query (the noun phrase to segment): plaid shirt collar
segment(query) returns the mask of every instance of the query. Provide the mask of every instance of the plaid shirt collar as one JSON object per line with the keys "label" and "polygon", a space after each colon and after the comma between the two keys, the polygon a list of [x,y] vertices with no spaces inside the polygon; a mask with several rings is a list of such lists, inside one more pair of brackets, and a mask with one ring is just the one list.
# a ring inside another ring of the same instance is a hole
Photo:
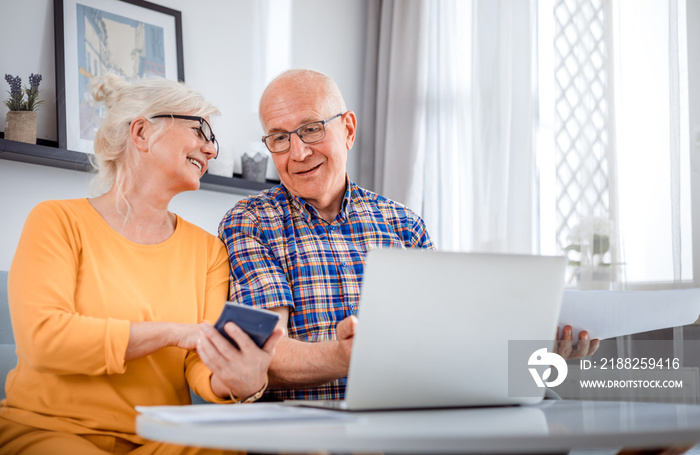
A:
{"label": "plaid shirt collar", "polygon": [[345,193],[341,205],[340,213],[335,218],[333,223],[329,223],[322,218],[320,216],[316,208],[311,204],[300,197],[294,195],[282,184],[281,186],[289,201],[291,206],[300,213],[307,222],[310,223],[315,219],[320,220],[327,224],[342,224],[348,218],[348,210],[351,204],[353,203],[352,194],[356,187],[354,183],[349,180],[347,173],[345,174]]}

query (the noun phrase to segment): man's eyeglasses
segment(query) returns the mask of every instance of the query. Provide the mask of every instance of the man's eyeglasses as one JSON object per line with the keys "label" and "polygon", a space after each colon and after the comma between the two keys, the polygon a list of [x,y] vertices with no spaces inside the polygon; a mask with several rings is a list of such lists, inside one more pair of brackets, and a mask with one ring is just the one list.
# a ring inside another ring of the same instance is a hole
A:
{"label": "man's eyeglasses", "polygon": [[325,124],[343,115],[342,112],[326,120],[312,122],[301,126],[294,131],[286,132],[279,132],[263,137],[262,140],[271,153],[280,153],[285,152],[291,148],[291,135],[296,133],[302,142],[309,144],[318,142],[325,138],[326,133],[325,128]]}
{"label": "man's eyeglasses", "polygon": [[204,118],[197,116],[180,115],[172,114],[168,114],[164,115],[157,115],[150,118],[168,118],[166,117],[195,121],[199,121],[199,131],[204,139],[214,145],[216,153],[214,159],[218,158],[219,150],[219,144],[215,137],[215,136],[210,125]]}

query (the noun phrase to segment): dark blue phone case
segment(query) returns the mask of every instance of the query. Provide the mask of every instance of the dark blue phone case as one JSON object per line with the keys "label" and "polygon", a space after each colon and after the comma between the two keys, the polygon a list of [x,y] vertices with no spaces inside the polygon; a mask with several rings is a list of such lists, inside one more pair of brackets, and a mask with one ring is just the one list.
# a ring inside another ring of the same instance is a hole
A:
{"label": "dark blue phone case", "polygon": [[225,322],[230,321],[239,326],[242,330],[248,334],[258,347],[262,348],[274,329],[279,319],[279,314],[266,310],[251,307],[230,302],[227,302],[220,316],[214,327],[228,340],[236,347],[238,346],[233,339],[231,339],[224,329]]}

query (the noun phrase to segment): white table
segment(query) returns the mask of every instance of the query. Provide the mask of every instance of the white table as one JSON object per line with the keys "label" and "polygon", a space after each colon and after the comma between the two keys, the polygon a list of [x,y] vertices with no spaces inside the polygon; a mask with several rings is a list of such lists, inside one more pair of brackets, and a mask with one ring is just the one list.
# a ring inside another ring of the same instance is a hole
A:
{"label": "white table", "polygon": [[700,441],[700,406],[630,402],[546,401],[536,406],[414,411],[348,413],[346,420],[317,420],[256,423],[240,423],[176,424],[141,415],[137,419],[137,433],[148,439],[193,446],[275,453],[325,451],[335,453],[381,452],[388,453],[530,453],[563,452],[573,449],[632,447],[649,448],[677,445],[693,445]]}

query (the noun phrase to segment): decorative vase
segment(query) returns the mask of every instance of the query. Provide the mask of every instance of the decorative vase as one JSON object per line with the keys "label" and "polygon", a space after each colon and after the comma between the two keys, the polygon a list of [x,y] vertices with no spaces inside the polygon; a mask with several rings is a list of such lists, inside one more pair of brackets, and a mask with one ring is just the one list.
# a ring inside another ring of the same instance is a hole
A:
{"label": "decorative vase", "polygon": [[37,112],[33,111],[9,111],[6,115],[4,138],[7,140],[36,144],[37,128]]}
{"label": "decorative vase", "polygon": [[245,179],[260,182],[265,182],[266,180],[267,156],[261,153],[257,153],[253,155],[246,153],[242,156],[242,178]]}

